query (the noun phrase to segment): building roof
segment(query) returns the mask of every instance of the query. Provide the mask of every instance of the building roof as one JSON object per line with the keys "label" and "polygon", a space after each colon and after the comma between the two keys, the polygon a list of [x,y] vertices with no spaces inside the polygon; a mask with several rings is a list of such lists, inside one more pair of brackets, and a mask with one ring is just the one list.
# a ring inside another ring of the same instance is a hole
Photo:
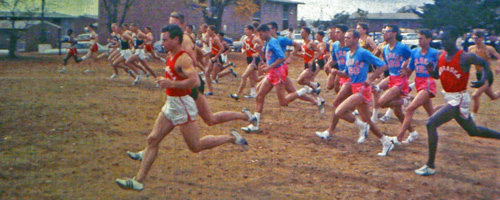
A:
{"label": "building roof", "polygon": [[[32,26],[41,24],[41,21],[39,20],[16,20],[14,29],[21,30],[23,30]],[[0,29],[11,29],[11,27],[12,25],[10,20],[0,20]],[[57,28],[61,28],[61,27],[55,24],[45,21],[44,24],[45,24],[56,27]]]}
{"label": "building roof", "polygon": [[[421,18],[417,15],[418,14],[413,13],[368,13],[366,17],[366,19],[371,20],[417,20]],[[359,14],[358,13],[354,13],[349,16],[350,19],[357,19],[359,18]]]}
{"label": "building roof", "polygon": [[281,3],[296,4],[305,4],[304,2],[289,0],[269,0],[269,2],[276,2]]}
{"label": "building roof", "polygon": [[[45,12],[44,15],[45,18],[76,18],[76,16],[59,13],[53,12]],[[16,13],[16,17],[27,18],[40,18],[41,16],[41,12],[18,12],[20,13]],[[0,11],[0,19],[10,18],[12,16],[11,13],[12,12],[4,11]]]}

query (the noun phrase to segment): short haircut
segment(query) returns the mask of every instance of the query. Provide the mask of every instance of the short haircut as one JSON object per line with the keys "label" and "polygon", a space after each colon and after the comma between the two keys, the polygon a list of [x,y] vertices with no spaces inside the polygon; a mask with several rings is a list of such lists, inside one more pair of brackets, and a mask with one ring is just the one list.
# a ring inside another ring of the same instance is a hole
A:
{"label": "short haircut", "polygon": [[390,24],[383,27],[390,27],[392,30],[392,32],[399,33],[399,29],[398,26]]}
{"label": "short haircut", "polygon": [[432,32],[430,30],[426,29],[423,29],[419,31],[419,34],[424,35],[427,39],[432,38]]}
{"label": "short haircut", "polygon": [[73,28],[72,30],[71,28],[67,30],[67,35],[71,35],[73,32]]}
{"label": "short haircut", "polygon": [[219,31],[218,34],[222,37],[226,36],[225,35],[225,33],[221,31]]}
{"label": "short haircut", "polygon": [[361,22],[357,24],[360,26],[365,30],[368,31],[369,29],[369,27],[367,23],[363,23]]}
{"label": "short haircut", "polygon": [[131,23],[130,26],[137,27],[139,26],[135,23]]}
{"label": "short haircut", "polygon": [[188,25],[185,27],[192,29],[190,30],[194,30],[194,26],[192,25]]}
{"label": "short haircut", "polygon": [[248,25],[244,28],[250,29],[248,30],[254,31],[255,29],[256,28],[252,25]]}
{"label": "short haircut", "polygon": [[352,32],[353,34],[353,38],[360,38],[360,34],[357,30],[351,29],[346,32]]}
{"label": "short haircut", "polygon": [[483,38],[484,36],[484,32],[482,31],[476,30],[475,32],[474,30],[474,35],[475,35],[479,38]]}
{"label": "short haircut", "polygon": [[401,42],[403,40],[403,36],[401,34],[397,33],[395,37],[398,42]]}
{"label": "short haircut", "polygon": [[127,28],[128,29],[129,24],[128,23],[124,23],[120,26],[123,28]]}
{"label": "short haircut", "polygon": [[185,19],[184,15],[179,13],[179,12],[174,11],[174,12],[171,13],[170,17],[173,18],[179,19],[180,23],[183,24],[184,24]]}
{"label": "short haircut", "polygon": [[201,25],[202,27],[207,28],[208,28],[208,24],[205,23]]}
{"label": "short haircut", "polygon": [[269,27],[265,24],[263,24],[261,25],[257,28],[258,33],[259,32],[263,32],[270,31]]}
{"label": "short haircut", "polygon": [[146,29],[148,29],[150,32],[152,30],[151,26],[147,26]]}
{"label": "short haircut", "polygon": [[274,29],[278,30],[278,24],[276,22],[273,21],[266,24],[269,25],[273,28],[271,29]]}
{"label": "short haircut", "polygon": [[343,24],[339,24],[335,26],[335,28],[339,28],[343,33],[347,32],[349,29],[347,25]]}
{"label": "short haircut", "polygon": [[458,30],[455,26],[447,26],[442,29],[443,32],[447,32],[450,36],[452,38],[457,39],[459,35]]}
{"label": "short haircut", "polygon": [[209,27],[208,28],[213,31],[216,31],[216,27],[213,25],[209,25]]}
{"label": "short haircut", "polygon": [[309,34],[311,33],[311,29],[307,27],[303,27],[305,28],[301,28]]}
{"label": "short haircut", "polygon": [[255,21],[254,20],[251,24],[256,28],[258,28],[260,24],[259,22]]}
{"label": "short haircut", "polygon": [[293,32],[294,29],[292,28],[287,29],[291,32]]}
{"label": "short haircut", "polygon": [[163,33],[168,32],[171,39],[178,37],[179,39],[179,44],[182,43],[183,39],[183,34],[184,34],[182,30],[178,25],[174,24],[169,24],[165,26],[164,26],[161,31]]}
{"label": "short haircut", "polygon": [[317,34],[318,34],[323,37],[324,37],[325,34],[324,31],[318,31]]}
{"label": "short haircut", "polygon": [[87,26],[93,29],[95,29],[95,26],[92,24],[90,24]]}

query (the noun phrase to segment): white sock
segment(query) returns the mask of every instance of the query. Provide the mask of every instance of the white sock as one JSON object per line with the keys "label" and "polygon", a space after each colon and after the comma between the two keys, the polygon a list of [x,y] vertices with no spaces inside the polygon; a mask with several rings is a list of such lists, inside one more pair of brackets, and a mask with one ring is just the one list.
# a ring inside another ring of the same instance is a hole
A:
{"label": "white sock", "polygon": [[410,132],[410,135],[417,135],[418,133],[416,130],[412,132]]}
{"label": "white sock", "polygon": [[378,109],[377,108],[373,108],[372,118],[373,117],[378,117]]}
{"label": "white sock", "polygon": [[389,117],[391,117],[393,112],[394,111],[390,108],[388,109],[387,110],[384,116]]}
{"label": "white sock", "polygon": [[379,140],[383,143],[389,140],[389,138],[385,135],[383,135]]}
{"label": "white sock", "polygon": [[310,82],[309,85],[310,86],[314,89],[316,89],[318,85],[318,83],[312,82]]}
{"label": "white sock", "polygon": [[255,112],[254,115],[257,119],[258,120],[260,120],[260,117],[261,113]]}
{"label": "white sock", "polygon": [[360,119],[357,117],[355,117],[355,124],[360,126],[364,126],[365,124],[365,122],[364,122]]}
{"label": "white sock", "polygon": [[408,86],[413,90],[415,90],[415,85],[416,87],[415,83],[412,83]]}
{"label": "white sock", "polygon": [[299,97],[309,92],[308,91],[306,88],[302,88],[296,91],[296,93],[297,93]]}
{"label": "white sock", "polygon": [[256,95],[256,88],[254,87],[253,86],[250,90],[250,94],[252,95]]}
{"label": "white sock", "polygon": [[83,55],[85,56],[81,57],[81,61],[86,60],[88,58],[87,55]]}

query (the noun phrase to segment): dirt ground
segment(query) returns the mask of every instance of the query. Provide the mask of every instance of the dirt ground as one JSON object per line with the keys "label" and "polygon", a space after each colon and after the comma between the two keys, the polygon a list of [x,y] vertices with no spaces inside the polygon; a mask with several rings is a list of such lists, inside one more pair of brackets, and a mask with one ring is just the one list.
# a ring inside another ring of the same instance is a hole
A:
{"label": "dirt ground", "polygon": [[[71,61],[66,74],[58,73],[63,57],[32,54],[20,54],[22,59],[10,61],[1,56],[0,73],[0,199],[500,199],[500,141],[470,137],[453,120],[438,129],[440,138],[436,163],[437,172],[434,176],[424,177],[415,175],[413,170],[425,164],[428,152],[425,125],[427,117],[423,109],[418,109],[413,123],[420,134],[419,140],[410,145],[398,146],[386,157],[376,156],[382,147],[379,141],[371,134],[363,144],[357,144],[357,128],[344,121],[340,122],[331,140],[322,140],[313,133],[327,129],[332,113],[331,104],[335,92],[322,90],[327,103],[325,116],[321,116],[315,107],[302,101],[297,101],[280,108],[274,91],[267,97],[261,126],[262,132],[255,134],[244,134],[250,145],[247,152],[234,145],[226,145],[196,154],[189,152],[177,128],[162,142],[158,156],[141,192],[123,190],[114,183],[115,178],[134,177],[141,164],[128,158],[125,151],[139,151],[145,147],[145,139],[167,97],[161,89],[156,88],[152,78],[144,79],[136,86],[131,85],[133,80],[121,71],[117,80],[108,78],[113,72],[105,60],[92,64],[93,73],[86,74],[87,63],[76,65]],[[239,111],[243,108],[255,109],[255,99],[229,99],[229,92],[236,92],[240,79],[227,76],[215,85],[215,96],[207,97],[212,111]],[[499,101],[491,101],[483,95],[478,124],[500,131]],[[247,125],[247,121],[236,121],[209,127],[198,118],[197,122],[202,135],[220,135]],[[395,118],[379,127],[386,133],[394,136],[400,124]],[[234,53],[228,57],[237,65],[236,71],[241,75],[245,67],[243,55]],[[302,61],[298,60],[290,69],[290,77],[295,80],[302,69]],[[154,69],[161,75],[163,66],[160,62],[153,62]],[[433,102],[436,106],[444,101],[439,93]],[[326,85],[326,75],[320,74],[317,79]],[[498,88],[500,83],[496,80],[493,87]]]}

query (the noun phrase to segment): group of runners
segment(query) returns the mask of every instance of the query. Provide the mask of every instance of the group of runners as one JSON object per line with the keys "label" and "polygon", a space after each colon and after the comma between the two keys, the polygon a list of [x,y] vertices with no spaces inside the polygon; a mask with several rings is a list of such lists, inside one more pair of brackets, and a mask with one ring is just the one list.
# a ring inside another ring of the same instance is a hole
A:
{"label": "group of runners", "polygon": [[[411,143],[419,138],[419,133],[410,125],[416,109],[422,106],[430,118],[426,125],[429,144],[429,155],[427,163],[414,172],[419,175],[433,175],[435,171],[435,158],[437,146],[437,127],[453,119],[471,136],[500,139],[500,133],[475,124],[479,107],[480,94],[485,93],[493,100],[500,97],[500,91],[492,91],[493,75],[490,64],[494,64],[496,73],[500,72],[496,61],[500,56],[493,48],[484,44],[484,33],[474,32],[475,45],[470,47],[468,53],[458,49],[455,42],[460,33],[453,27],[443,27],[440,36],[444,50],[438,50],[429,46],[432,39],[432,32],[424,29],[418,32],[419,47],[412,49],[401,43],[400,32],[396,25],[386,25],[382,30],[384,42],[377,46],[368,33],[368,25],[360,22],[354,30],[342,24],[331,27],[327,36],[322,30],[315,34],[316,41],[310,38],[311,31],[308,27],[301,28],[302,45],[285,36],[279,36],[277,23],[260,24],[256,22],[243,27],[245,36],[243,49],[247,65],[236,93],[231,93],[228,98],[240,100],[248,81],[250,92],[247,98],[255,98],[256,104],[254,114],[244,107],[241,112],[227,111],[211,113],[205,95],[216,95],[212,89],[220,78],[228,74],[237,75],[224,56],[231,49],[223,39],[224,32],[217,32],[214,26],[200,25],[202,45],[198,45],[192,32],[195,27],[187,25],[182,14],[175,12],[170,15],[169,25],[162,28],[160,40],[168,55],[163,58],[152,49],[153,36],[149,27],[141,31],[136,24],[125,25],[111,24],[110,52],[97,56],[97,36],[92,26],[88,26],[91,36],[90,51],[81,58],[76,57],[75,40],[71,35],[73,31],[68,31],[70,46],[64,64],[72,57],[77,62],[90,58],[107,56],[115,73],[109,78],[117,78],[119,67],[134,78],[135,85],[143,75],[153,75],[158,87],[165,89],[167,98],[148,137],[145,149],[138,152],[126,152],[130,158],[141,161],[141,166],[135,178],[117,179],[116,184],[125,189],[143,190],[144,181],[157,155],[159,144],[177,125],[190,150],[195,153],[229,143],[233,143],[248,148],[248,142],[234,128],[226,135],[200,137],[195,120],[198,114],[208,126],[235,120],[247,120],[251,124],[240,129],[246,132],[259,131],[265,99],[274,87],[280,106],[285,106],[297,99],[309,102],[323,114],[325,101],[321,96],[321,85],[315,78],[322,70],[327,76],[326,88],[335,92],[332,107],[331,121],[327,130],[314,133],[320,138],[327,139],[333,135],[340,118],[359,127],[357,144],[365,142],[369,131],[373,133],[382,144],[382,151],[377,155],[385,156],[397,145]],[[304,68],[296,82],[303,87],[297,90],[289,76],[289,66],[293,61],[293,56],[303,57]],[[381,121],[387,121],[392,111],[401,123],[399,130],[391,136],[383,134],[377,124]],[[164,76],[155,74],[147,62],[148,55],[166,63]],[[445,103],[434,107],[431,99],[437,95],[435,78],[440,80]],[[467,91],[470,67],[475,67],[477,80],[471,82],[471,87],[476,88],[471,98]],[[388,108],[388,112],[379,119],[379,108]],[[330,43],[323,42],[323,37],[330,37]],[[414,71],[415,80],[409,79]],[[414,90],[417,95],[409,95]],[[292,52],[286,50],[293,46]],[[204,93],[205,83],[208,91]],[[471,100],[473,105],[470,111]]]}

